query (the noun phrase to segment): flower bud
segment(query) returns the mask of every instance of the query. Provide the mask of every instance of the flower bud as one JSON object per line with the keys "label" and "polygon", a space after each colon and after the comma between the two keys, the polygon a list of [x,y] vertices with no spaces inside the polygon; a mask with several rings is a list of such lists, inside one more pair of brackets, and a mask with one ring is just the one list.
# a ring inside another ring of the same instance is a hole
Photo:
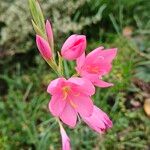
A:
{"label": "flower bud", "polygon": [[52,50],[54,45],[53,33],[51,25],[49,21],[47,19],[46,24],[46,32],[48,40],[48,41],[50,44]]}
{"label": "flower bud", "polygon": [[75,34],[73,35],[72,35],[67,39],[63,45],[61,50],[61,54],[64,58],[68,60],[72,60],[76,59],[82,55],[86,48],[86,36],[82,35],[79,35]]}
{"label": "flower bud", "polygon": [[52,55],[52,52],[50,47],[47,41],[40,36],[38,35],[36,35],[36,43],[39,50],[43,58],[47,60],[51,59]]}
{"label": "flower bud", "polygon": [[70,144],[70,140],[65,131],[63,127],[61,126],[60,125],[60,129],[62,140],[62,150],[71,150]]}
{"label": "flower bud", "polygon": [[106,131],[107,129],[112,127],[112,122],[109,118],[106,113],[99,109],[98,107],[94,106],[93,113],[90,117],[83,117],[82,115],[82,118],[84,121],[90,128],[99,133],[102,133]]}

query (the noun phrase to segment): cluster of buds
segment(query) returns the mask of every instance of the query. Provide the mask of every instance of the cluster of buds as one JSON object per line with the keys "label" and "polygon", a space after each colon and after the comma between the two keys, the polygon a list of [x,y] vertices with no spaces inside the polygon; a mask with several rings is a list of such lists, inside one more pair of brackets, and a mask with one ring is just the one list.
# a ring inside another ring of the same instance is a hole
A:
{"label": "cluster of buds", "polygon": [[[49,109],[51,113],[56,119],[58,122],[60,127],[60,131],[62,139],[62,150],[71,150],[70,144],[70,140],[65,131],[63,127],[63,123],[67,125],[72,128],[76,127],[77,123],[79,119],[84,121],[90,128],[99,133],[104,133],[108,129],[112,127],[112,122],[106,113],[104,112],[93,103],[92,97],[95,93],[95,86],[103,88],[112,86],[114,85],[103,80],[103,76],[107,75],[111,71],[113,59],[116,57],[117,52],[117,48],[105,49],[102,46],[97,48],[86,55],[85,52],[87,44],[85,35],[79,35],[75,34],[70,36],[64,43],[61,49],[61,51],[56,53],[54,49],[54,41],[52,28],[50,23],[47,19],[46,24],[44,22],[42,33],[39,29],[34,22],[32,22],[35,30],[38,31],[36,37],[36,43],[40,53],[45,60],[50,66],[57,74],[58,78],[50,82],[46,91],[51,95],[51,99],[49,103]],[[63,60],[76,61],[75,74],[71,77],[66,79],[64,76],[63,62]],[[58,62],[57,64],[55,57],[58,53]]]}

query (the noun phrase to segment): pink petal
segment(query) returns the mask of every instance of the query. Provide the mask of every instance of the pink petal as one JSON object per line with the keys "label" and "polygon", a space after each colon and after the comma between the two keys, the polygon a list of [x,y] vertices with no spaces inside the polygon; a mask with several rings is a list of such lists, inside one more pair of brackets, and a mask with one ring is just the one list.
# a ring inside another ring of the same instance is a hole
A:
{"label": "pink petal", "polygon": [[60,93],[61,89],[61,86],[63,83],[64,82],[67,80],[64,78],[58,78],[50,82],[49,86],[48,84],[47,92],[53,95],[56,94]]}
{"label": "pink petal", "polygon": [[55,116],[59,116],[60,114],[61,112],[62,114],[62,110],[63,111],[67,101],[63,99],[60,95],[56,95],[52,96],[52,97],[49,103],[49,109],[51,113]]}
{"label": "pink petal", "polygon": [[[71,35],[65,42],[62,47],[62,51],[64,51],[64,50],[72,47],[73,46],[77,46],[81,41],[85,44],[86,40],[86,39],[85,35],[81,35],[73,34],[75,35]],[[79,41],[80,39],[80,42]],[[78,42],[78,43],[77,44],[77,42]],[[85,47],[85,46],[84,45],[84,47]]]}
{"label": "pink petal", "polygon": [[53,41],[54,43],[53,38],[53,33],[51,25],[49,21],[47,19],[46,24],[46,32],[48,40],[51,46],[52,49],[53,47],[53,43],[54,45]]}
{"label": "pink petal", "polygon": [[117,54],[117,48],[112,48],[110,49],[102,50],[99,55],[103,57],[104,57],[104,61],[108,63],[111,63],[116,56]]}
{"label": "pink petal", "polygon": [[62,150],[71,150],[70,141],[70,140],[63,127],[61,126],[60,125],[60,129],[62,140]]}
{"label": "pink petal", "polygon": [[101,62],[99,63],[100,71],[98,74],[102,76],[107,74],[111,71],[112,67],[111,63],[106,62],[108,63]]}
{"label": "pink petal", "polygon": [[93,111],[93,102],[90,97],[83,95],[80,94],[78,97],[72,97],[71,99],[75,105],[77,107],[75,108],[78,113],[82,116],[86,116],[87,117],[91,115]]}
{"label": "pink petal", "polygon": [[81,56],[84,51],[85,51],[86,45],[86,37],[84,35],[80,35],[74,34],[76,35],[71,35],[65,42],[62,47],[61,52],[62,56],[66,59],[68,60],[72,60],[76,59]]}
{"label": "pink petal", "polygon": [[104,88],[109,87],[114,85],[111,83],[106,82],[102,80],[98,79],[99,80],[94,81],[93,85],[94,83],[94,85],[99,87]]}
{"label": "pink petal", "polygon": [[[99,108],[95,105],[94,106],[94,112],[97,119],[101,119],[100,118],[102,119],[100,120],[104,122],[106,127],[109,128],[111,128],[113,124],[112,123],[112,122],[106,113]],[[94,114],[93,113],[93,115],[94,115]]]}
{"label": "pink petal", "polygon": [[49,46],[48,42],[44,39],[38,35],[36,35],[36,43],[39,50],[43,58],[48,60],[49,59],[52,57],[52,52],[50,47]]}
{"label": "pink petal", "polygon": [[72,35],[68,38],[67,39],[63,45],[62,47],[62,51],[64,51],[66,49],[70,48],[71,44],[73,44],[76,40],[77,35],[75,34],[73,35]]}
{"label": "pink petal", "polygon": [[86,64],[90,64],[96,62],[100,62],[111,63],[114,58],[115,58],[117,53],[117,49],[115,48],[103,50],[102,51],[103,47],[100,47],[96,49],[89,53],[86,58],[85,62]]}
{"label": "pink petal", "polygon": [[104,47],[100,46],[102,47],[99,47],[89,53],[86,57],[86,62],[88,62],[92,63],[94,60],[94,59],[98,57],[100,52],[101,52]]}
{"label": "pink petal", "polygon": [[93,114],[89,117],[83,117],[81,118],[85,121],[83,122],[86,122],[88,126],[94,130],[99,133],[102,133],[109,128],[113,127],[112,126],[112,123],[110,119],[109,118],[106,113],[105,113],[100,109],[98,107],[94,106],[93,110]]}
{"label": "pink petal", "polygon": [[66,49],[62,54],[63,57],[68,60],[72,60],[76,59],[81,56],[81,55],[83,52],[83,44],[82,43],[78,45],[70,48]]}
{"label": "pink petal", "polygon": [[77,114],[75,110],[74,111],[74,107],[73,109],[69,103],[67,103],[62,113],[61,112],[60,118],[63,122],[71,127],[75,127],[77,119]]}
{"label": "pink petal", "polygon": [[94,94],[95,92],[95,87],[93,85],[88,79],[84,78],[73,77],[68,80],[68,81],[77,85],[79,86],[75,89],[78,91],[90,96]]}
{"label": "pink petal", "polygon": [[87,72],[82,72],[81,76],[89,80],[93,83],[95,80],[99,79],[98,75],[96,74],[91,74]]}
{"label": "pink petal", "polygon": [[84,53],[78,58],[77,59],[76,63],[77,61],[77,68],[79,69],[83,66],[85,59],[85,53]]}

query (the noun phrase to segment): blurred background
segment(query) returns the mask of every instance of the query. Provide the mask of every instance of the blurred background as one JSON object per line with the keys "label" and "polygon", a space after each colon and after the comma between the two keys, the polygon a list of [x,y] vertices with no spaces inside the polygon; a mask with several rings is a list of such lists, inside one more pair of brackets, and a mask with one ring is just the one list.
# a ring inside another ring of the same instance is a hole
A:
{"label": "blurred background", "polygon": [[[150,150],[150,42],[150,0],[39,0],[46,19],[50,19],[52,23],[55,37],[55,49],[60,50],[63,43],[68,36],[74,33],[83,34],[87,35],[88,44],[87,51],[89,52],[95,48],[102,45],[107,48],[112,47],[118,47],[118,55],[113,64],[113,70],[105,79],[110,82],[114,82],[114,87],[103,89],[98,88],[94,99],[95,103],[103,110],[107,112],[114,124],[113,128],[104,135],[100,135],[94,132],[90,129],[82,122],[74,130],[66,128],[67,132],[71,139],[73,150]],[[47,108],[50,97],[45,91],[49,82],[57,76],[54,73],[44,61],[37,50],[35,42],[35,34],[32,27],[31,20],[32,18],[28,6],[27,0],[0,0],[0,150],[61,150],[61,142],[59,128],[57,124],[49,112],[48,107]],[[72,75],[74,71],[74,63],[64,62],[66,76]]]}

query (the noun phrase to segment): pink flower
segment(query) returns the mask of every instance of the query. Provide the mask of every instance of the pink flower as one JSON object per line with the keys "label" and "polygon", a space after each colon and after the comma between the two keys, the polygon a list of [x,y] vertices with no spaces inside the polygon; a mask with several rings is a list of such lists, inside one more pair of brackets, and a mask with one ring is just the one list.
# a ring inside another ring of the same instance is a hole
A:
{"label": "pink flower", "polygon": [[113,60],[116,56],[117,52],[117,49],[115,48],[111,49],[103,50],[103,47],[99,47],[91,52],[85,57],[85,56],[84,52],[77,60],[77,65],[76,69],[79,74],[83,77],[87,78],[88,79],[95,85],[99,87],[108,87],[113,85],[112,83],[108,83],[102,80],[102,76],[103,76],[109,73],[112,67],[112,64],[111,64]]}
{"label": "pink flower", "polygon": [[68,60],[72,60],[76,59],[81,56],[84,51],[85,51],[86,47],[86,36],[82,35],[73,34],[75,35],[71,35],[65,42],[62,47],[61,52],[62,56],[66,59]]}
{"label": "pink flower", "polygon": [[87,117],[91,115],[93,111],[93,103],[90,97],[92,95],[95,93],[95,89],[92,83],[88,80],[83,78],[73,77],[67,80],[64,78],[59,78],[52,81],[51,82],[48,87],[47,92],[51,94],[52,96],[49,105],[50,112],[55,116],[58,116],[63,122],[71,127],[75,127],[78,113],[82,116],[83,116]]}
{"label": "pink flower", "polygon": [[109,118],[106,113],[105,113],[100,109],[98,107],[94,106],[93,113],[90,117],[83,117],[81,118],[85,121],[83,122],[86,122],[88,126],[94,130],[99,133],[102,133],[106,131],[107,129],[112,127],[112,123],[110,119]]}
{"label": "pink flower", "polygon": [[62,150],[71,150],[70,141],[70,140],[65,131],[63,127],[61,126],[60,125],[60,129],[62,140]]}
{"label": "pink flower", "polygon": [[52,52],[50,47],[47,41],[40,36],[38,35],[36,35],[36,43],[39,50],[43,58],[47,60],[51,59],[52,55]]}
{"label": "pink flower", "polygon": [[46,32],[48,40],[50,44],[51,48],[53,48],[54,44],[53,33],[51,25],[49,21],[47,19],[46,24]]}

